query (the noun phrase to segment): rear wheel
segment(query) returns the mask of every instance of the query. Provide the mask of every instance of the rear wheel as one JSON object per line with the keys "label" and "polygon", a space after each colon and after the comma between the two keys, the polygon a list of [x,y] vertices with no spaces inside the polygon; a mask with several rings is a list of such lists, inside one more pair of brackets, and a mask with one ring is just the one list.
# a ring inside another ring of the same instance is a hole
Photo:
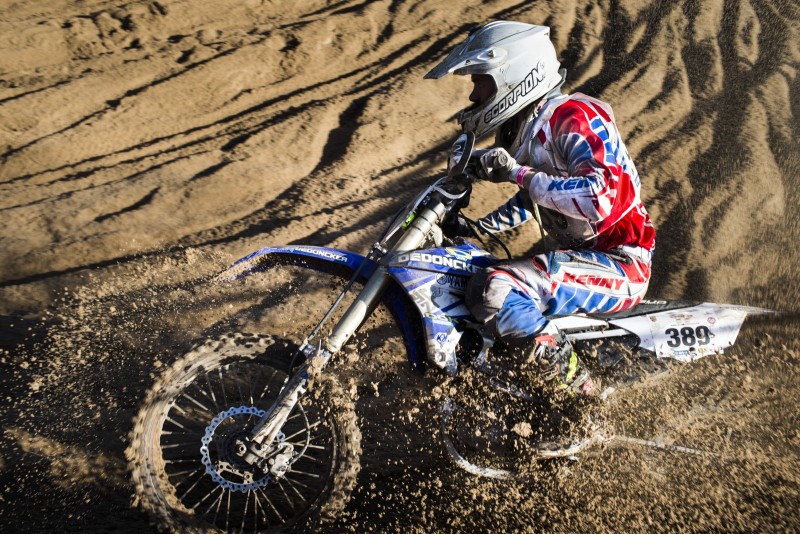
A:
{"label": "rear wheel", "polygon": [[319,378],[294,409],[277,440],[277,447],[267,471],[244,461],[238,452],[249,431],[272,405],[288,375],[289,357],[294,353],[292,344],[264,335],[228,334],[198,345],[168,369],[150,391],[136,419],[127,453],[138,500],[160,526],[178,531],[199,530],[250,532],[304,528],[332,519],[345,505],[359,470],[360,438],[352,403],[332,377]]}
{"label": "rear wheel", "polygon": [[446,453],[460,467],[476,475],[504,479],[526,479],[541,460],[572,456],[603,439],[599,431],[599,423],[592,415],[594,402],[590,399],[555,395],[534,369],[528,373],[515,369],[505,370],[503,365],[512,363],[496,357],[492,369],[484,372],[464,367],[459,378],[453,382],[442,406],[442,434]]}

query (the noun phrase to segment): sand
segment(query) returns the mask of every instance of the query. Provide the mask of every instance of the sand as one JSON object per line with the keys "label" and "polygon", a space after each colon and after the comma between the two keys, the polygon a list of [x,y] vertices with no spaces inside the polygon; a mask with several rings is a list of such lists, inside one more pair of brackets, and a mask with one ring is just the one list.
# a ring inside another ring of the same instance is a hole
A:
{"label": "sand", "polygon": [[[365,253],[392,214],[444,168],[447,149],[459,130],[454,115],[467,102],[470,86],[465,78],[421,78],[472,27],[497,18],[549,25],[568,76],[567,88],[609,101],[643,180],[642,194],[658,233],[650,297],[737,303],[784,311],[782,317],[750,322],[736,348],[635,388],[608,409],[628,434],[714,450],[722,456],[700,458],[637,447],[610,447],[543,472],[534,484],[491,483],[456,471],[441,453],[431,422],[429,392],[442,378],[431,372],[422,379],[408,371],[396,329],[384,327],[385,313],[371,323],[350,360],[365,434],[359,486],[337,530],[442,531],[505,528],[564,531],[681,530],[783,531],[800,529],[800,414],[798,408],[800,187],[800,10],[796,2],[606,0],[547,2],[343,1],[200,0],[4,1],[0,7],[0,386],[2,394],[0,453],[0,521],[12,530],[144,531],[148,518],[133,505],[124,456],[132,418],[159,368],[174,361],[192,340],[229,321],[220,293],[242,305],[236,291],[211,289],[210,278],[237,258],[264,246],[294,244],[333,246]],[[467,213],[478,217],[498,205],[511,189],[480,183]],[[526,254],[538,235],[527,227],[509,241],[512,253]]]}

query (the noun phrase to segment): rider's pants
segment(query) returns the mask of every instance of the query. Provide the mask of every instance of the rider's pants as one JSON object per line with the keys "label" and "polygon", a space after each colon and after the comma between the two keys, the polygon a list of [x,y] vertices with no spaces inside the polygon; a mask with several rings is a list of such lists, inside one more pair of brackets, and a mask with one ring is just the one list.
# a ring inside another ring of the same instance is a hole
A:
{"label": "rider's pants", "polygon": [[466,291],[466,303],[473,316],[500,337],[525,338],[540,332],[547,324],[546,316],[577,313],[607,313],[625,310],[639,303],[646,291],[650,276],[650,252],[637,247],[623,247],[614,251],[602,252],[589,250],[573,251],[556,251],[526,259],[503,262],[473,276],[468,283]]}

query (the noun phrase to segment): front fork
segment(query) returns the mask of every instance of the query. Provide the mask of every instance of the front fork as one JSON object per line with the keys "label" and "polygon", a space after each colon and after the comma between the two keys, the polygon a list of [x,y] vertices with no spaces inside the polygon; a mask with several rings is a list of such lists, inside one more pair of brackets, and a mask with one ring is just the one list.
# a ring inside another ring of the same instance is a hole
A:
{"label": "front fork", "polygon": [[[381,265],[376,270],[327,338],[323,346],[315,347],[304,344],[303,351],[306,356],[306,361],[290,379],[273,405],[251,431],[248,447],[242,458],[249,463],[261,464],[273,450],[271,446],[279,435],[280,431],[299,400],[306,390],[310,376],[323,370],[333,354],[337,353],[346,342],[357,330],[367,317],[377,305],[390,279],[388,271]],[[435,202],[432,207],[427,207],[419,213],[396,244],[390,249],[390,254],[417,249],[424,243],[432,228],[445,214],[445,205],[440,202]]]}

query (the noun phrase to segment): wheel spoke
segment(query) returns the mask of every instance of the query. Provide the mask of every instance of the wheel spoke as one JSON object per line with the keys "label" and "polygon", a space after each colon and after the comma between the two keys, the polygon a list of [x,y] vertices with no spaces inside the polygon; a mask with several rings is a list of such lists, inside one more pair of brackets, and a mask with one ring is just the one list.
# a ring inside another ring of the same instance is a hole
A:
{"label": "wheel spoke", "polygon": [[295,420],[299,417],[301,417],[301,414],[296,412],[293,412],[287,419],[285,425]]}
{"label": "wheel spoke", "polygon": [[188,394],[184,394],[183,396],[190,401],[202,409],[213,415],[214,413],[212,410],[201,403]]}
{"label": "wheel spoke", "polygon": [[195,431],[187,430],[186,432],[182,432],[167,430],[162,430],[161,433],[162,436],[197,436],[197,432]]}
{"label": "wheel spoke", "polygon": [[162,431],[161,435],[164,436],[188,436],[195,437],[198,435],[197,432],[189,431],[182,432],[180,431]]}
{"label": "wheel spoke", "polygon": [[[254,396],[254,389],[257,381],[255,380],[248,380],[248,398],[250,406],[255,405]],[[258,375],[259,377],[263,374],[259,371]]]}
{"label": "wheel spoke", "polygon": [[293,474],[298,474],[310,477],[316,478],[320,478],[320,475],[318,474],[308,472],[295,469],[291,469]]}
{"label": "wheel spoke", "polygon": [[220,492],[218,497],[214,501],[210,503],[205,512],[201,515],[199,519],[203,519],[216,503],[218,509],[226,491],[220,486],[214,486],[210,492],[197,503],[195,505],[192,509],[194,510],[199,506],[218,490]]}
{"label": "wheel spoke", "polygon": [[[214,397],[208,393],[204,387],[197,381],[188,386],[194,389],[199,395],[211,402],[214,406],[214,410],[207,408],[208,411],[212,413],[220,412],[217,403]],[[208,375],[206,375],[206,382],[208,379]],[[188,396],[187,394],[183,396]]]}
{"label": "wheel spoke", "polygon": [[203,471],[201,472],[205,473],[205,468],[202,466],[196,468],[184,470],[183,471],[171,472],[167,474],[171,477],[177,477],[198,471]]}
{"label": "wheel spoke", "polygon": [[267,512],[260,503],[258,499],[257,493],[253,490],[254,507],[256,511],[254,515],[255,516],[254,527],[254,532],[258,532],[259,528],[258,520],[260,515],[259,509],[263,515],[265,522],[268,526],[269,521],[268,520]]}
{"label": "wheel spoke", "polygon": [[218,403],[212,387],[209,374],[205,374],[204,376],[206,384],[207,385],[209,394],[214,404],[216,412],[222,411]]}
{"label": "wheel spoke", "polygon": [[169,465],[170,464],[186,463],[188,462],[197,463],[198,461],[197,456],[191,456],[189,457],[177,457],[163,460],[164,463]]}
{"label": "wheel spoke", "polygon": [[[295,511],[294,504],[293,506],[292,500],[287,493],[283,485],[281,480],[277,480],[276,484],[285,498],[288,505],[292,511],[293,512]],[[302,496],[300,496],[301,498],[302,500]]]}
{"label": "wheel spoke", "polygon": [[[187,489],[179,498],[180,501],[183,502],[184,498],[196,487],[198,483],[202,480],[205,473],[203,473],[194,483],[194,484]],[[175,489],[183,483],[182,481],[180,484],[174,485]],[[187,477],[184,481],[188,480],[191,477]]]}
{"label": "wheel spoke", "polygon": [[[168,416],[167,416],[164,422],[168,422],[184,430],[189,430],[184,426],[182,425],[173,419]],[[167,433],[162,431],[162,435],[166,434]]]}
{"label": "wheel spoke", "polygon": [[259,401],[263,399],[265,395],[268,391],[278,370],[272,369],[272,373],[270,377],[266,382],[261,392],[261,394],[258,399]]}
{"label": "wheel spoke", "polygon": [[256,491],[258,491],[269,506],[276,515],[281,522],[285,521],[283,517],[263,490],[260,488]]}
{"label": "wheel spoke", "polygon": [[[180,481],[172,485],[176,489],[177,489],[184,484],[190,480],[191,480],[192,476],[183,477]],[[200,477],[195,482],[190,489],[194,487],[205,474],[205,469],[195,469],[190,472],[195,473],[200,473]],[[174,478],[178,475],[175,473],[170,473],[170,478]]]}
{"label": "wheel spoke", "polygon": [[321,422],[322,421],[317,421],[317,422],[310,426],[306,428],[304,428],[296,432],[295,433],[285,437],[284,440],[287,441],[304,432],[309,432],[318,426]]}
{"label": "wheel spoke", "polygon": [[[286,478],[282,480],[287,483],[287,484],[294,493],[304,502],[306,502],[306,498],[298,491],[294,484],[290,479]],[[285,490],[283,490],[283,486],[279,484],[279,485],[284,492],[285,495]],[[287,494],[287,500],[291,501]],[[302,486],[302,484],[298,483],[299,484]]]}
{"label": "wheel spoke", "polygon": [[226,406],[228,405],[227,396],[225,391],[223,374],[222,373],[222,368],[219,368],[218,371],[219,378],[221,391],[223,399],[223,405]]}
{"label": "wheel spoke", "polygon": [[[178,507],[190,510],[203,529],[243,532],[255,532],[291,523],[312,506],[320,506],[319,497],[332,487],[335,462],[341,461],[335,454],[337,432],[323,405],[318,405],[314,399],[303,398],[287,419],[282,429],[281,442],[293,446],[297,456],[285,477],[276,478],[243,461],[238,450],[252,428],[264,415],[286,382],[284,372],[264,360],[264,354],[239,357],[243,346],[239,338],[224,336],[221,343],[200,345],[195,355],[187,358],[186,366],[174,366],[153,392],[150,408],[140,412],[138,425],[156,430],[151,438],[139,433],[138,454],[146,467],[149,479],[137,481],[137,488],[142,487],[151,511],[172,507],[162,496],[173,495]],[[336,486],[347,489],[356,480],[352,474],[346,486]],[[233,352],[225,353],[224,347],[236,348]]]}
{"label": "wheel spoke", "polygon": [[188,415],[186,411],[176,403],[175,405],[174,403],[173,409],[178,412],[185,417],[189,416]]}
{"label": "wheel spoke", "polygon": [[227,532],[229,529],[230,514],[231,506],[231,502],[232,492],[228,491],[227,493],[228,497],[227,501],[227,507],[225,521],[225,531]]}
{"label": "wheel spoke", "polygon": [[325,462],[307,453],[305,453],[296,460],[295,459],[295,463],[300,461],[303,460],[307,460],[311,461],[320,465],[325,465]]}
{"label": "wheel spoke", "polygon": [[242,521],[240,529],[240,532],[244,532],[245,520],[246,522],[248,508],[249,506],[249,501],[250,491],[249,489],[245,497],[244,508],[244,510],[242,514]]}
{"label": "wheel spoke", "polygon": [[313,488],[303,483],[298,480],[293,480],[287,477],[283,479],[296,491],[298,491],[294,487],[295,485],[308,490],[313,491]]}
{"label": "wheel spoke", "polygon": [[217,525],[217,522],[224,498],[226,494],[229,496],[230,492],[223,490],[217,503],[214,515],[213,523]]}
{"label": "wheel spoke", "polygon": [[245,405],[246,401],[246,400],[242,392],[241,385],[241,381],[237,375],[238,375],[238,373],[234,373],[234,382],[239,395],[240,402]]}

